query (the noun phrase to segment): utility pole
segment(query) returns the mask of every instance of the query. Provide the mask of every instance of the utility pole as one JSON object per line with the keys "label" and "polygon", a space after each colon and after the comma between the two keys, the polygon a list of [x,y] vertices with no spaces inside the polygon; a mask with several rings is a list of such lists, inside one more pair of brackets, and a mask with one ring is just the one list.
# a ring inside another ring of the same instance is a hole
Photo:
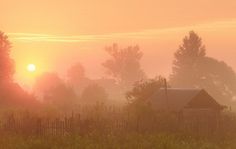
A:
{"label": "utility pole", "polygon": [[166,106],[168,112],[169,110],[169,103],[168,99],[169,101],[168,96],[168,87],[166,78],[164,78],[164,86],[165,92],[166,102]]}

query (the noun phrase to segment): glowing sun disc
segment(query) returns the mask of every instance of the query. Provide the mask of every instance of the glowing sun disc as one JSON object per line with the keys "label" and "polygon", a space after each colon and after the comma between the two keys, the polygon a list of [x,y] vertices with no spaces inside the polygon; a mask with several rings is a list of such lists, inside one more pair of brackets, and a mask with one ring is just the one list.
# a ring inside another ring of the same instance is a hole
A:
{"label": "glowing sun disc", "polygon": [[32,72],[36,71],[36,66],[34,64],[30,64],[27,66],[27,70],[30,72]]}

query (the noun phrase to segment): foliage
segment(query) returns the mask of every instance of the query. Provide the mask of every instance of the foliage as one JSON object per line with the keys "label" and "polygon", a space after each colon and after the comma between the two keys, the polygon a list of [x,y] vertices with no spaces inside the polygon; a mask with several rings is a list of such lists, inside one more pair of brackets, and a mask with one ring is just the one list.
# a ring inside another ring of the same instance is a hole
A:
{"label": "foliage", "polygon": [[68,87],[64,84],[60,84],[54,88],[52,88],[46,92],[45,97],[44,95],[44,100],[48,103],[50,103],[54,105],[60,107],[58,108],[66,110],[70,110],[74,109],[78,101],[77,102],[77,97],[72,88]]}
{"label": "foliage", "polygon": [[10,54],[11,44],[9,40],[8,39],[7,35],[0,31],[0,83],[7,82],[5,83],[12,82],[13,80],[13,75],[15,70],[14,69],[14,63],[12,59],[10,58]]}
{"label": "foliage", "polygon": [[176,87],[181,87],[190,88],[188,87],[202,88],[206,89],[215,99],[222,103],[230,102],[235,95],[236,91],[236,75],[232,68],[230,67],[224,62],[219,61],[213,58],[207,57],[205,53],[205,47],[202,43],[201,39],[195,32],[191,31],[188,36],[183,39],[183,43],[176,52],[174,56],[175,56],[175,60],[173,62],[173,71],[170,77],[170,82],[171,86]]}
{"label": "foliage", "polygon": [[35,85],[34,83],[34,88],[35,92],[44,93],[50,90],[51,89],[56,87],[60,85],[61,84],[63,84],[63,80],[60,78],[59,77],[56,73],[47,72],[42,74],[36,79]]}
{"label": "foliage", "polygon": [[14,62],[12,58],[11,60],[10,54],[11,50],[11,44],[9,40],[7,35],[0,31],[0,100],[1,108],[24,107],[24,108],[29,107],[35,105],[36,101],[34,97],[22,89],[20,85],[14,82],[13,77],[15,70]]}
{"label": "foliage", "polygon": [[81,78],[85,78],[85,69],[80,63],[76,63],[76,64],[70,67],[67,72],[67,77],[68,75],[69,80],[71,80],[71,82],[75,82],[73,81],[77,82],[77,80],[80,80]]}
{"label": "foliage", "polygon": [[129,103],[132,103],[136,101],[140,101],[146,100],[161,87],[165,87],[166,83],[164,78],[160,77],[158,78],[151,79],[145,80],[137,81],[134,85],[133,89],[130,91],[126,93],[126,97]]}
{"label": "foliage", "polygon": [[133,88],[132,90],[127,92],[126,95],[127,101],[128,99],[128,103],[127,107],[126,107],[130,114],[133,118],[138,120],[139,121],[141,119],[146,120],[144,121],[149,122],[150,118],[155,117],[156,115],[155,111],[153,109],[150,104],[148,100],[152,95],[162,87],[163,87],[167,86],[165,78],[161,77],[158,78],[150,79],[143,81],[139,81],[135,83]]}
{"label": "foliage", "polygon": [[68,109],[68,110],[74,107],[76,102],[77,97],[74,92],[72,88],[66,86],[66,85],[63,81],[57,74],[53,73],[44,73],[38,78],[35,84],[34,89],[37,95],[42,97],[42,99],[45,103],[49,103],[53,105],[57,106],[62,109]]}
{"label": "foliage", "polygon": [[198,78],[195,77],[195,71],[197,71],[195,67],[196,67],[196,63],[200,58],[204,58],[205,56],[205,46],[202,45],[202,41],[201,38],[194,32],[192,30],[189,34],[189,36],[187,36],[183,39],[183,43],[175,53],[175,55],[174,53],[175,58],[173,62],[173,71],[170,80],[173,85],[180,85],[178,86],[186,87],[193,86],[194,82],[198,82],[199,81]]}
{"label": "foliage", "polygon": [[73,65],[68,69],[67,74],[68,81],[68,85],[71,86],[76,93],[77,95],[81,95],[82,90],[91,83],[91,80],[90,79],[86,77],[85,70],[85,69],[82,64],[78,63],[77,63]]}
{"label": "foliage", "polygon": [[2,109],[7,108],[34,108],[39,104],[36,100],[34,96],[31,94],[30,94],[24,90],[16,83],[9,83],[2,86],[0,86],[0,92],[1,90],[0,97],[0,101],[1,107]]}
{"label": "foliage", "polygon": [[142,69],[141,70],[140,61],[141,59],[143,54],[138,46],[129,46],[125,48],[119,48],[117,44],[113,44],[112,46],[106,48],[107,53],[111,56],[111,59],[108,60],[103,63],[103,65],[106,69],[108,74],[112,77],[116,79],[116,81],[125,86],[125,87],[129,86],[135,82],[145,78],[146,76]]}

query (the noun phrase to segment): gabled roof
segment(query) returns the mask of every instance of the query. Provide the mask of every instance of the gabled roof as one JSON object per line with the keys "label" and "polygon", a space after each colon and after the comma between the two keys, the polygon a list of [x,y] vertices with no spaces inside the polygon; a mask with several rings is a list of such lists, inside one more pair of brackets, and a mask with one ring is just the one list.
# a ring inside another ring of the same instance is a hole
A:
{"label": "gabled roof", "polygon": [[161,110],[179,111],[184,108],[186,108],[190,106],[189,103],[196,103],[191,101],[198,98],[199,95],[203,95],[204,96],[204,100],[207,100],[208,105],[209,103],[213,105],[215,107],[220,107],[220,106],[205,90],[201,89],[193,89],[175,88],[170,88],[164,89],[166,88],[160,88],[158,91],[151,96],[148,101],[150,102],[153,107],[153,108],[163,111]]}

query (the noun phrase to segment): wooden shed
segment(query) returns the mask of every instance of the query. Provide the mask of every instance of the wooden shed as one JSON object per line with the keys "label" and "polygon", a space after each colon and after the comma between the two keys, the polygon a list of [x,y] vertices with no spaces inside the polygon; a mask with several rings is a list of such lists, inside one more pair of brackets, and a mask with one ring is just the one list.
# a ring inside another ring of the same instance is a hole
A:
{"label": "wooden shed", "polygon": [[184,124],[185,129],[191,129],[195,127],[203,127],[204,125],[204,129],[213,129],[217,128],[220,115],[220,113],[223,109],[223,106],[221,105],[211,96],[203,89],[194,89],[172,88],[161,88],[148,100],[152,108],[159,113],[168,112],[176,115],[181,123],[182,124]]}

